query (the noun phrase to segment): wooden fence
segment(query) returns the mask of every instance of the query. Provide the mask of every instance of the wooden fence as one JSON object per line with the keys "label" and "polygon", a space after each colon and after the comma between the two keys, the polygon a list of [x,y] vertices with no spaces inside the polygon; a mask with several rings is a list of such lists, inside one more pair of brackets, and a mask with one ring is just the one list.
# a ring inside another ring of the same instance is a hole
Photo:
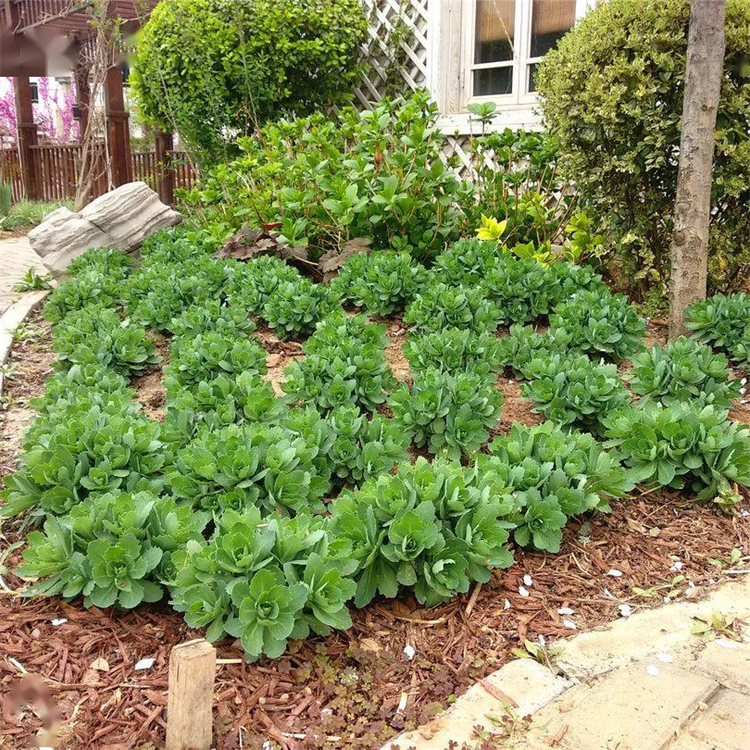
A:
{"label": "wooden fence", "polygon": [[[81,144],[54,145],[50,144],[30,146],[41,200],[52,202],[74,198],[79,177],[82,149]],[[173,187],[190,189],[196,183],[197,175],[184,152],[170,152],[168,167],[158,162],[156,151],[131,153],[133,180],[146,182],[150,187],[158,192],[159,183],[169,176],[173,182]],[[0,179],[12,182],[14,203],[22,200],[25,196],[23,177],[17,148],[5,148],[0,151]],[[92,199],[106,192],[109,186],[104,166],[105,150],[104,143],[95,145],[94,158],[101,167],[94,170],[98,176],[93,190]]]}

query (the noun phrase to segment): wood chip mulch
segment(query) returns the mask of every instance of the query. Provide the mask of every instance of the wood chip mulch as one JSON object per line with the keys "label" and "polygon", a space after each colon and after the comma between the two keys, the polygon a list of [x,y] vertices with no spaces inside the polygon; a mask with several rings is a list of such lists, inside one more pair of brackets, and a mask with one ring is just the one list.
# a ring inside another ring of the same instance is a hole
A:
{"label": "wood chip mulch", "polygon": [[[490,582],[431,610],[421,608],[412,597],[377,602],[354,614],[352,630],[295,644],[280,660],[243,664],[241,649],[230,641],[217,644],[220,659],[215,690],[214,730],[216,750],[262,749],[266,740],[286,750],[377,748],[399,732],[427,721],[478,680],[507,663],[525,639],[552,641],[620,618],[620,605],[629,604],[633,612],[663,603],[664,597],[693,598],[732,576],[737,557],[750,555],[750,515],[747,500],[733,518],[674,493],[647,493],[615,503],[611,514],[569,524],[560,555],[518,551],[513,569],[497,572]],[[22,520],[0,527],[0,749],[9,750],[46,745],[59,749],[150,750],[164,746],[169,652],[174,645],[198,637],[166,603],[142,606],[135,611],[83,609],[79,601],[68,604],[57,599],[26,599],[16,594],[23,584],[12,572],[20,557],[20,549],[10,547],[23,536]],[[51,365],[48,328],[41,328],[40,338],[13,350],[19,370],[9,389],[14,400],[0,424],[0,476],[12,471],[19,427],[31,418],[25,400],[40,392]],[[507,414],[530,413],[515,389],[506,388]],[[154,659],[152,667],[135,669],[143,659]],[[299,355],[287,349],[276,352],[286,359]],[[409,645],[415,650],[411,660],[404,650]]]}

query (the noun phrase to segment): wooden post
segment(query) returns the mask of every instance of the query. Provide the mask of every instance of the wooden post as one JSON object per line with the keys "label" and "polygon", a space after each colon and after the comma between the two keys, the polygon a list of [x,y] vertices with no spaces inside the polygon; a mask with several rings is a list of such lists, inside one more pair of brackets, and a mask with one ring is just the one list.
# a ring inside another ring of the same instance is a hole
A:
{"label": "wooden post", "polygon": [[119,66],[113,66],[107,71],[105,89],[105,109],[107,125],[108,142],[112,181],[115,187],[125,184],[132,181],[132,161],[129,128],[129,116],[125,108],[121,72]]}
{"label": "wooden post", "polygon": [[33,107],[30,80],[29,76],[18,76],[13,79],[15,96],[18,152],[26,197],[30,200],[35,200],[42,197],[36,168],[36,160],[32,147],[38,144],[38,132],[33,115]]}
{"label": "wooden post", "polygon": [[157,191],[162,202],[168,205],[173,205],[174,199],[175,176],[172,167],[172,155],[174,147],[174,141],[172,133],[156,132],[156,163],[158,175],[158,182]]}
{"label": "wooden post", "polygon": [[216,664],[216,649],[203,638],[175,646],[170,655],[166,750],[210,750],[212,743],[212,718],[213,698]]}

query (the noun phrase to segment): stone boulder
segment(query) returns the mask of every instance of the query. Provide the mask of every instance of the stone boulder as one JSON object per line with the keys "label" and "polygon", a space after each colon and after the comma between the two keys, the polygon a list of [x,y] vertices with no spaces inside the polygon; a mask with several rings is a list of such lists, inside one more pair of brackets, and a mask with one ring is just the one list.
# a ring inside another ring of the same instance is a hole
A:
{"label": "stone boulder", "polygon": [[28,236],[32,247],[53,276],[60,276],[72,260],[87,250],[96,247],[113,247],[129,252],[136,250],[146,238],[159,230],[180,223],[182,215],[160,201],[158,195],[143,182],[134,182],[122,186],[97,198],[77,214],[64,207],[53,212],[38,226],[31,231]]}

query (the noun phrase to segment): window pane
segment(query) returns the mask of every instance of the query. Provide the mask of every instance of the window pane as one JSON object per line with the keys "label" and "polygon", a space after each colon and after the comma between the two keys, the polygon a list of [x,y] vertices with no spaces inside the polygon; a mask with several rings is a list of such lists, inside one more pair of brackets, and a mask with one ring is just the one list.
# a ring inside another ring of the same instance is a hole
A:
{"label": "window pane", "polygon": [[536,91],[535,76],[537,68],[538,63],[533,63],[528,66],[528,92],[532,93]]}
{"label": "window pane", "polygon": [[475,70],[474,73],[474,83],[473,92],[474,96],[504,95],[512,93],[513,75],[513,68],[510,66],[505,67]]}
{"label": "window pane", "polygon": [[476,0],[475,50],[474,59],[475,64],[492,62],[509,61],[513,59],[516,0]]}
{"label": "window pane", "polygon": [[541,57],[556,46],[559,39],[575,24],[575,16],[576,0],[533,0],[531,44],[531,57]]}

